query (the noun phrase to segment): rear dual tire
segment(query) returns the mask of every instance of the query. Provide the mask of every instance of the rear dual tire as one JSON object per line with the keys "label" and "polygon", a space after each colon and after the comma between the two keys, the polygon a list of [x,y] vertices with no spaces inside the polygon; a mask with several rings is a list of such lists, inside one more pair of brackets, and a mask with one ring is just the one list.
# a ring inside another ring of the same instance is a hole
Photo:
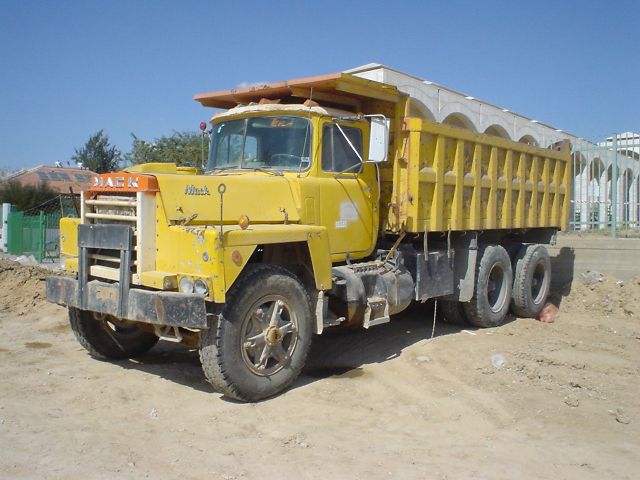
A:
{"label": "rear dual tire", "polygon": [[497,245],[489,245],[481,248],[479,253],[480,260],[477,264],[474,294],[469,302],[463,304],[464,312],[469,323],[477,327],[485,328],[498,326],[503,323],[509,311],[513,280],[511,261],[504,247]]}
{"label": "rear dual tire", "polygon": [[500,245],[487,245],[480,250],[480,260],[477,265],[475,290],[472,298],[469,302],[441,301],[444,320],[448,323],[463,325],[467,323],[477,327],[493,327],[501,325],[507,316],[510,308],[515,315],[527,318],[535,318],[545,305],[549,293],[551,281],[551,267],[549,253],[543,245],[529,244],[520,247],[512,263],[506,250]]}
{"label": "rear dual tire", "polygon": [[549,293],[551,281],[551,267],[550,258],[547,250],[543,245],[531,244],[521,247],[514,261],[514,276],[511,306],[513,313],[521,317],[530,318],[535,318],[545,305]]}

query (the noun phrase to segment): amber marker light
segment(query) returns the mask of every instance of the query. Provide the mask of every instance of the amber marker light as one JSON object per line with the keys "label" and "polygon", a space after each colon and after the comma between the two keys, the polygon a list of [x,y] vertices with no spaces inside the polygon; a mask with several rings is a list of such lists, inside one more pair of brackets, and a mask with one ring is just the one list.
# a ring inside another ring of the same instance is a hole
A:
{"label": "amber marker light", "polygon": [[231,255],[231,258],[234,263],[238,265],[240,265],[242,261],[242,257],[241,253],[237,250],[234,250]]}
{"label": "amber marker light", "polygon": [[238,224],[242,230],[247,229],[250,224],[250,220],[248,216],[243,214],[243,215],[240,216],[238,223]]}

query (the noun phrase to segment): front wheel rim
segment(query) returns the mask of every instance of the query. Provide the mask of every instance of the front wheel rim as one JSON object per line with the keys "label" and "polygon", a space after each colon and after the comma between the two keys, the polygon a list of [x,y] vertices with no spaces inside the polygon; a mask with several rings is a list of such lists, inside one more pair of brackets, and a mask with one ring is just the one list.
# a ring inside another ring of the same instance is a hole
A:
{"label": "front wheel rim", "polygon": [[243,360],[251,372],[260,376],[270,376],[280,371],[289,364],[298,342],[298,319],[294,311],[285,298],[279,295],[268,295],[253,303],[247,312],[241,326],[240,346]]}

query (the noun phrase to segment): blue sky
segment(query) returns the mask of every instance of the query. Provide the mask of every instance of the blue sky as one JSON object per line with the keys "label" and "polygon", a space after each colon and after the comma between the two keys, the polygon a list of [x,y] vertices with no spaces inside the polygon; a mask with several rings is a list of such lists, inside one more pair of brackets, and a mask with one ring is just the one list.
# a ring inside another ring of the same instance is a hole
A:
{"label": "blue sky", "polygon": [[633,1],[400,1],[186,1],[62,1],[0,0],[0,168],[19,168],[68,160],[91,134],[102,128],[122,151],[130,150],[131,133],[148,140],[177,131],[193,130],[212,113],[191,99],[194,93],[237,87],[241,83],[266,82],[333,72],[376,61],[441,84],[593,140],[617,132],[640,129],[640,4]]}

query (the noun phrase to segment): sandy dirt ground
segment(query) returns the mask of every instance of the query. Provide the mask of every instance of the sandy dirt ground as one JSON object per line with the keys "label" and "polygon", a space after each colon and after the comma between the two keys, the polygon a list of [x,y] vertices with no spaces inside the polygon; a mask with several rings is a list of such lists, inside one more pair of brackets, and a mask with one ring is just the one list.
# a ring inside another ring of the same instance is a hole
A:
{"label": "sandy dirt ground", "polygon": [[396,479],[541,479],[632,479],[640,476],[640,279],[620,284],[609,278],[590,278],[557,295],[561,313],[553,325],[523,318],[489,330],[464,329],[437,322],[432,340],[432,309],[419,307],[367,332],[344,333],[316,338],[307,370],[290,391],[258,404],[242,404],[223,399],[205,382],[196,352],[163,341],[138,361],[101,362],[91,359],[76,341],[68,325],[65,310],[43,300],[44,271],[0,259],[0,478],[72,478],[253,479]]}

